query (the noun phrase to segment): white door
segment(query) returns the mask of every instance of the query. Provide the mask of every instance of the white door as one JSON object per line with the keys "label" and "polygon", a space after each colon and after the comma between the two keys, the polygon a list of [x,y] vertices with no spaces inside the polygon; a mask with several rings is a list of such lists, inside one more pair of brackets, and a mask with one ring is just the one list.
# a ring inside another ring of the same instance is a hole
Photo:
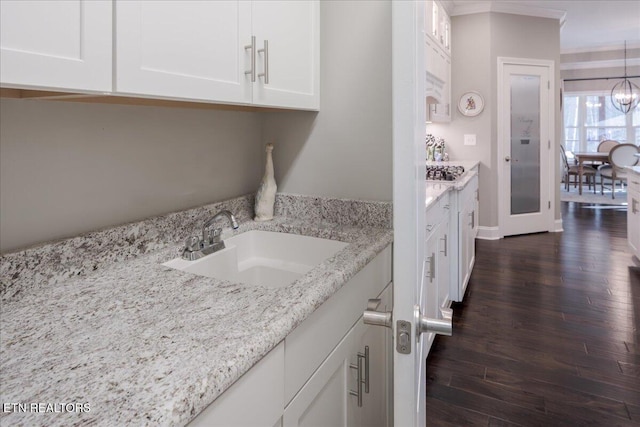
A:
{"label": "white door", "polygon": [[553,139],[553,91],[553,64],[548,61],[512,60],[505,58],[498,58],[498,128],[499,202],[500,235],[505,236],[553,230],[554,208],[552,185],[554,181],[553,155],[556,151]]}
{"label": "white door", "polygon": [[251,50],[244,47],[251,44],[251,6],[249,2],[236,0],[222,1],[148,1],[118,0],[116,4],[116,40],[117,72],[115,90],[122,94],[156,95],[162,97],[207,101],[249,103],[251,99],[251,77],[244,72],[251,69]]}
{"label": "white door", "polygon": [[35,88],[69,91],[112,91],[112,1],[84,0],[54,1],[21,1],[1,0],[0,5],[0,81],[3,86]]}
{"label": "white door", "polygon": [[253,90],[253,103],[259,105],[310,109],[319,109],[319,61],[320,57],[319,28],[320,5],[318,1],[263,1],[252,1],[252,29],[256,38],[257,48],[256,64],[258,73]]}
{"label": "white door", "polygon": [[391,319],[394,341],[393,346],[394,400],[394,425],[403,427],[424,426],[426,422],[426,382],[425,377],[427,336],[419,332],[424,324],[421,317],[426,311],[427,299],[421,301],[421,295],[425,294],[428,280],[425,276],[425,222],[426,202],[425,131],[424,120],[425,116],[424,11],[424,2],[392,1],[392,53],[393,161],[394,248],[393,261],[393,310]]}

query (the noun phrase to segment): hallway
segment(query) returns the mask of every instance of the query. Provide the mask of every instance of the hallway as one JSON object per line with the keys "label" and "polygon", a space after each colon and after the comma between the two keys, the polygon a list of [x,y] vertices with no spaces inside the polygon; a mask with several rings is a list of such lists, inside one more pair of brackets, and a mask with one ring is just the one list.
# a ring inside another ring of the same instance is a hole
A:
{"label": "hallway", "polygon": [[476,263],[464,303],[454,304],[454,332],[452,337],[438,337],[427,361],[427,426],[640,426],[640,270],[634,263],[626,242],[626,212],[606,207],[562,202],[564,232],[526,235],[493,241],[478,240]]}

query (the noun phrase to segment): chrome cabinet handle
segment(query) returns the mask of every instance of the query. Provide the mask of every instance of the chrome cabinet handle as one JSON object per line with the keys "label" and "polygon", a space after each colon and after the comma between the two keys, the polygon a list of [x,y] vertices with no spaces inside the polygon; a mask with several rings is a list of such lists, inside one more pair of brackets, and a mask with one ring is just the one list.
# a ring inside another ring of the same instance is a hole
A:
{"label": "chrome cabinet handle", "polygon": [[448,244],[448,238],[446,233],[443,238],[441,238],[444,244],[444,250],[440,252],[443,253],[446,258],[448,250],[448,248],[447,250]]}
{"label": "chrome cabinet handle", "polygon": [[251,40],[251,44],[249,45],[245,45],[244,47],[245,51],[250,49],[251,51],[251,66],[250,70],[245,71],[245,75],[250,75],[251,77],[251,82],[255,82],[256,80],[255,54],[255,49],[256,37],[252,35]]}
{"label": "chrome cabinet handle", "polygon": [[431,281],[432,283],[435,278],[436,274],[435,267],[436,269],[435,260],[435,253],[434,254],[433,252],[429,258],[430,269],[429,274],[430,283]]}
{"label": "chrome cabinet handle", "polygon": [[358,356],[364,358],[364,380],[363,378],[364,383],[365,393],[369,394],[370,390],[370,384],[369,380],[370,372],[370,362],[369,364],[370,357],[369,346],[365,346],[364,353],[358,353]]}
{"label": "chrome cabinet handle", "polygon": [[258,74],[258,77],[263,77],[264,79],[264,84],[269,84],[269,59],[268,40],[264,40],[264,45],[263,49],[259,49],[257,53],[263,53],[264,57],[264,72]]}
{"label": "chrome cabinet handle", "polygon": [[[350,364],[350,369],[357,369],[357,385],[356,390],[349,390],[349,394],[357,397],[357,401],[358,407],[362,407],[363,385],[365,382],[363,379],[364,362],[365,356],[361,353],[357,353],[357,364]],[[365,352],[368,348],[367,346]]]}

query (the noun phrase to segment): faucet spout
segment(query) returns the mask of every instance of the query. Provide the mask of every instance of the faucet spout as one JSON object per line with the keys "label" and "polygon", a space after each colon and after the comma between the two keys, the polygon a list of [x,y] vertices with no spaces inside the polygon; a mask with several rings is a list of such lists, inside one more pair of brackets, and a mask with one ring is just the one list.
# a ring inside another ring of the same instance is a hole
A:
{"label": "faucet spout", "polygon": [[211,232],[209,229],[217,219],[223,216],[227,218],[233,229],[237,229],[239,226],[233,214],[227,210],[222,210],[205,222],[202,228],[202,238],[200,239],[196,236],[192,236],[187,239],[185,248],[183,249],[182,258],[192,261],[199,259],[205,256],[225,248],[224,243],[221,238],[222,228],[216,228]]}
{"label": "faucet spout", "polygon": [[222,210],[204,223],[202,230],[202,241],[210,244],[220,239],[220,230],[216,233],[215,229],[211,240],[208,235],[208,230],[215,221],[219,218],[223,216],[227,218],[233,229],[238,229],[238,224],[233,214],[228,210]]}

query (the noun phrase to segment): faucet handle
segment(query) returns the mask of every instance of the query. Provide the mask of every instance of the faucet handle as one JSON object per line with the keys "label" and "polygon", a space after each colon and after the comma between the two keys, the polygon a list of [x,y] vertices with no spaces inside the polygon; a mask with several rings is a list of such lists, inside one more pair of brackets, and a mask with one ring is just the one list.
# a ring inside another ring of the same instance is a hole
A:
{"label": "faucet handle", "polygon": [[193,252],[201,249],[201,240],[197,236],[193,235],[186,239],[185,244],[187,250]]}

